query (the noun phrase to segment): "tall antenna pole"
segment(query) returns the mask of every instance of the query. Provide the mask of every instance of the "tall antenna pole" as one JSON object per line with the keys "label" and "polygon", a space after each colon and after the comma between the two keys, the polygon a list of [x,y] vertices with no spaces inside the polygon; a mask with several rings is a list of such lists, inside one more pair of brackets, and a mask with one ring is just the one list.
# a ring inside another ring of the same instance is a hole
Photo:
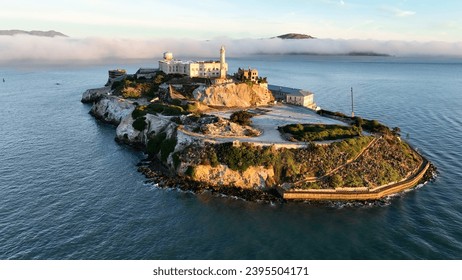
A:
{"label": "tall antenna pole", "polygon": [[351,116],[354,117],[354,102],[353,93],[353,89],[351,86]]}

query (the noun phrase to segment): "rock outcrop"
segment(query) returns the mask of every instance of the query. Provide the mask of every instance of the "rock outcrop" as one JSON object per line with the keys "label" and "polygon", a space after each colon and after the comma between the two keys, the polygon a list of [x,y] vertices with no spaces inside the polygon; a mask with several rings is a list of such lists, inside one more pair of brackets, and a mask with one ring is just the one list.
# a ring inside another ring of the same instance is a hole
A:
{"label": "rock outcrop", "polygon": [[195,99],[207,105],[212,106],[241,107],[263,106],[271,103],[275,100],[272,94],[266,87],[250,83],[241,83],[237,84],[233,83],[224,84],[209,86],[201,86],[194,90],[193,94]]}
{"label": "rock outcrop", "polygon": [[112,90],[108,87],[103,87],[101,88],[89,89],[84,92],[82,96],[81,102],[84,103],[91,103],[95,102],[104,97],[108,95],[108,93]]}
{"label": "rock outcrop", "polygon": [[209,165],[199,165],[194,168],[193,180],[207,183],[218,186],[233,186],[246,189],[249,188],[260,188],[271,187],[274,183],[274,172],[272,167],[268,168],[261,166],[249,167],[246,171],[242,172],[231,170],[227,165],[218,165],[216,168]]}
{"label": "rock outcrop", "polygon": [[130,101],[118,98],[119,97],[105,95],[104,97],[95,102],[91,109],[90,113],[97,118],[109,123],[115,124],[116,125],[120,124],[123,119],[130,115],[133,110],[137,107]]}

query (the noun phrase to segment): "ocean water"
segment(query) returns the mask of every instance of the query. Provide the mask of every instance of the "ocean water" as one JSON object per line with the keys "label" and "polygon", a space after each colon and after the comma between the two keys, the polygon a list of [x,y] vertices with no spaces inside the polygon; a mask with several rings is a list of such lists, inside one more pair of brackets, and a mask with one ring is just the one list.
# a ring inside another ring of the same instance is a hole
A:
{"label": "ocean water", "polygon": [[[0,259],[462,259],[462,148],[462,59],[426,58],[303,56],[257,56],[229,59],[230,69],[241,67],[254,67],[273,84],[303,88],[313,91],[319,107],[350,113],[350,86],[354,89],[356,114],[368,118],[378,119],[390,126],[399,126],[405,136],[409,134],[409,141],[434,163],[440,171],[436,181],[408,192],[391,197],[378,203],[355,205],[347,203],[290,203],[273,205],[205,194],[200,195],[169,189],[159,189],[145,182],[136,165],[144,155],[114,141],[115,127],[99,122],[88,114],[90,106],[79,102],[84,89],[102,86],[106,81],[108,68],[123,67],[133,73],[141,63],[89,66],[0,68]],[[144,61],[145,67],[152,61]]]}

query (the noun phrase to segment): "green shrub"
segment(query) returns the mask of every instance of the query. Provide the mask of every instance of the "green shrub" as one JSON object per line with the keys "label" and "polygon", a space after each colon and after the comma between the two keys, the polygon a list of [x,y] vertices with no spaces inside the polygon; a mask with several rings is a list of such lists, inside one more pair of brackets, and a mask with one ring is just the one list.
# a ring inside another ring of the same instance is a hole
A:
{"label": "green shrub", "polygon": [[386,126],[382,124],[376,120],[366,120],[365,118],[362,128],[367,131],[374,133],[379,133],[387,135],[391,134],[391,133],[390,129]]}
{"label": "green shrub", "polygon": [[138,118],[134,121],[132,125],[134,129],[138,130],[139,131],[143,131],[146,127],[147,125],[145,121],[147,119],[144,117],[140,117]]}
{"label": "green shrub", "polygon": [[166,133],[164,132],[157,134],[148,141],[147,147],[147,151],[150,156],[155,155],[159,153],[161,147],[161,143],[165,140],[166,136]]}
{"label": "green shrub", "polygon": [[183,106],[184,110],[191,113],[195,113],[195,112],[199,111],[199,107],[197,103],[189,103]]}
{"label": "green shrub", "polygon": [[293,124],[282,127],[282,130],[286,133],[292,134],[295,139],[299,141],[303,141],[307,142],[314,141],[334,140],[353,137],[360,135],[360,132],[357,127],[344,126],[338,125],[309,124],[301,125],[303,124]]}
{"label": "green shrub", "polygon": [[329,182],[331,187],[334,188],[338,188],[343,186],[343,179],[340,175],[336,174],[334,174],[334,175],[330,177],[330,182]]}
{"label": "green shrub", "polygon": [[160,146],[161,156],[161,161],[166,162],[169,155],[169,154],[173,152],[177,143],[177,141],[175,137],[171,137],[173,138],[166,139],[162,142]]}
{"label": "green shrub", "polygon": [[114,81],[111,86],[111,90],[113,90],[121,88],[123,86],[123,82],[121,81]]}
{"label": "green shrub", "polygon": [[132,111],[132,115],[131,113],[133,119],[136,119],[140,117],[145,116],[147,112],[146,110],[146,106],[138,106]]}
{"label": "green shrub", "polygon": [[356,173],[349,173],[346,177],[344,181],[344,186],[347,187],[364,187],[364,183],[361,177]]}
{"label": "green shrub", "polygon": [[185,176],[186,175],[192,178],[196,175],[195,174],[196,171],[194,166],[188,166],[188,167],[185,172]]}
{"label": "green shrub", "polygon": [[249,125],[251,124],[251,120],[250,120],[252,117],[254,115],[246,111],[237,111],[233,113],[232,113],[230,117],[230,121],[237,123],[241,125]]}
{"label": "green shrub", "polygon": [[185,113],[182,107],[173,105],[165,105],[163,110],[162,114],[169,116],[174,116],[181,115]]}
{"label": "green shrub", "polygon": [[182,101],[179,99],[172,99],[170,103],[173,105],[177,106],[181,106],[182,105]]}
{"label": "green shrub", "polygon": [[210,154],[210,165],[213,167],[217,167],[219,164],[218,157],[215,151],[212,151]]}
{"label": "green shrub", "polygon": [[147,111],[150,113],[162,113],[164,109],[164,105],[160,103],[152,103],[147,106]]}

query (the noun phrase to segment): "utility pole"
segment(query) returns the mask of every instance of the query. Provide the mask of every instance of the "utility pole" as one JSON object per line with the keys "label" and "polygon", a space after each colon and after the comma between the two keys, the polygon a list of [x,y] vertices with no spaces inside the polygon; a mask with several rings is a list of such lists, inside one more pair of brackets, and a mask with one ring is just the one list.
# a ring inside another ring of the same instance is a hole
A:
{"label": "utility pole", "polygon": [[353,119],[354,115],[354,102],[353,93],[353,89],[351,86],[351,116]]}

